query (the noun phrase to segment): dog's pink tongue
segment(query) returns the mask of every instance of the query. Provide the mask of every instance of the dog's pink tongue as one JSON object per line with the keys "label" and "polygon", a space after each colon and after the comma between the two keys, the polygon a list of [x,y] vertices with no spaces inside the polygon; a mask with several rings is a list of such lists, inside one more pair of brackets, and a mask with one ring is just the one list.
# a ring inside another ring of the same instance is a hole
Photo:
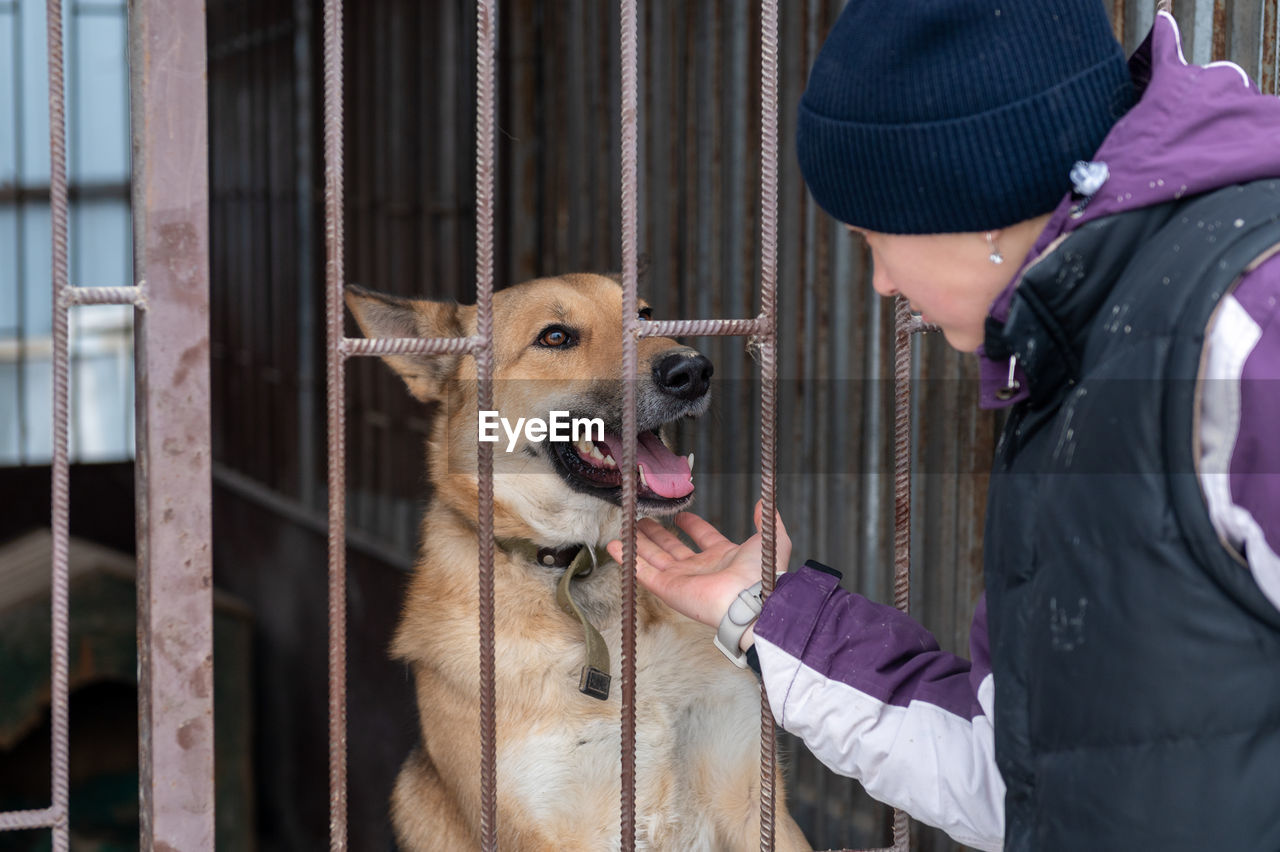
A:
{"label": "dog's pink tongue", "polygon": [[[686,459],[671,452],[653,432],[645,431],[638,436],[637,451],[637,462],[643,469],[646,484],[651,491],[664,498],[675,499],[686,496],[694,490],[689,466]],[[603,440],[614,459],[621,463],[622,455],[622,437],[614,433],[604,433]]]}

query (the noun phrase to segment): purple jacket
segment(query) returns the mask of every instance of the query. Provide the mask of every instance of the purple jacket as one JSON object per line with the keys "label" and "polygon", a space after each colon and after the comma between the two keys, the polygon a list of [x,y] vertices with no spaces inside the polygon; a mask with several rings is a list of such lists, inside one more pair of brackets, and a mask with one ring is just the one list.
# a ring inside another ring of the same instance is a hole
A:
{"label": "purple jacket", "polygon": [[[781,576],[756,625],[756,644],[766,689],[780,725],[803,738],[811,751],[833,770],[859,779],[872,795],[950,833],[958,841],[983,849],[1000,849],[1004,827],[1004,784],[994,762],[993,682],[988,647],[985,599],[979,602],[971,628],[969,660],[940,651],[934,637],[904,613],[841,590],[835,577],[809,567]],[[1221,61],[1202,68],[1185,63],[1174,18],[1161,11],[1149,38],[1129,62],[1142,99],[1111,131],[1093,158],[1106,165],[1110,176],[1082,208],[1079,197],[1065,197],[1029,255],[1027,263],[1051,249],[1057,239],[1093,219],[1280,173],[1280,99],[1261,95],[1238,66]],[[1280,444],[1266,439],[1280,414],[1280,306],[1280,256],[1273,256],[1246,273],[1220,306],[1207,337],[1199,424],[1199,475],[1209,516],[1225,543],[1236,550],[1266,598],[1280,608]],[[1012,405],[1019,396],[1000,404],[994,393],[1007,382],[1009,364],[981,358],[983,406]],[[1003,321],[1021,268],[990,311]]]}

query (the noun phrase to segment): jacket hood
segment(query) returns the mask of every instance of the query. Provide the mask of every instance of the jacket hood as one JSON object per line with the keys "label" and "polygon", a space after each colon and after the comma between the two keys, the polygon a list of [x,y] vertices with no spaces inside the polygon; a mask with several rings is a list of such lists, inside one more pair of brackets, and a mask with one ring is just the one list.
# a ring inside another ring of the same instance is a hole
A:
{"label": "jacket hood", "polygon": [[[1111,215],[1262,178],[1280,176],[1280,98],[1262,94],[1241,67],[1225,60],[1202,66],[1188,64],[1182,53],[1181,36],[1174,17],[1160,10],[1149,35],[1129,60],[1129,69],[1140,100],[1112,128],[1093,157],[1094,173],[1107,175],[1100,186],[1087,186],[1088,196],[1075,191],[1063,197],[1020,269],[992,306],[990,315],[1003,324],[1013,294],[1025,268],[1062,236],[1091,221]],[[995,362],[984,356],[980,358],[982,407],[1009,406],[1025,397],[1025,391],[1000,401],[994,393],[1008,383],[1008,362]]]}

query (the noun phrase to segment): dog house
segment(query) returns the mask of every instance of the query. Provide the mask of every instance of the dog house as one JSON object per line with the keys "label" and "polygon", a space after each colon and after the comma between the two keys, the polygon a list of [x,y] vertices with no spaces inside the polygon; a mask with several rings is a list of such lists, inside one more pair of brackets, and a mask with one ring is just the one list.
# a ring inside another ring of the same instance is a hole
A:
{"label": "dog house", "polygon": [[[69,539],[68,562],[70,586],[70,735],[74,743],[70,764],[70,838],[75,848],[107,851],[136,848],[139,834],[137,689],[136,562],[134,556],[74,536]],[[47,797],[50,784],[50,531],[38,528],[0,546],[0,676],[5,698],[0,704],[0,810],[11,811],[38,808]],[[220,662],[211,685],[215,704],[217,850],[249,850],[257,847],[254,831],[253,706],[251,691],[252,651],[252,612],[228,594],[214,593],[215,653]],[[47,848],[47,838],[28,832],[0,836],[0,848],[15,852]]]}

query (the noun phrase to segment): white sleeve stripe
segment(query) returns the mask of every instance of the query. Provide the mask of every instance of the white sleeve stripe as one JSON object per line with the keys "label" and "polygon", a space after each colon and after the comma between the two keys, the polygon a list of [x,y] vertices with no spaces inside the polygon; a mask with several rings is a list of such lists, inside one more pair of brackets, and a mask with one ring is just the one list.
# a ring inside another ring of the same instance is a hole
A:
{"label": "white sleeve stripe", "polygon": [[[802,738],[811,752],[833,771],[857,779],[874,798],[910,813],[916,819],[946,831],[955,840],[979,849],[999,850],[1002,846],[1004,785],[994,760],[994,735],[990,717],[981,715],[969,721],[927,702],[913,701],[907,708],[884,703],[844,683],[828,678],[760,637],[756,641],[765,687],[780,726]],[[987,711],[993,696],[993,678],[989,674],[979,687],[979,703]]]}
{"label": "white sleeve stripe", "polygon": [[1201,386],[1199,478],[1214,529],[1230,546],[1246,556],[1249,567],[1262,592],[1280,609],[1280,557],[1271,549],[1259,524],[1249,511],[1233,502],[1230,490],[1230,465],[1240,428],[1241,406],[1240,380],[1245,363],[1261,338],[1262,329],[1235,297],[1228,294],[1220,304],[1207,340],[1204,379]]}

